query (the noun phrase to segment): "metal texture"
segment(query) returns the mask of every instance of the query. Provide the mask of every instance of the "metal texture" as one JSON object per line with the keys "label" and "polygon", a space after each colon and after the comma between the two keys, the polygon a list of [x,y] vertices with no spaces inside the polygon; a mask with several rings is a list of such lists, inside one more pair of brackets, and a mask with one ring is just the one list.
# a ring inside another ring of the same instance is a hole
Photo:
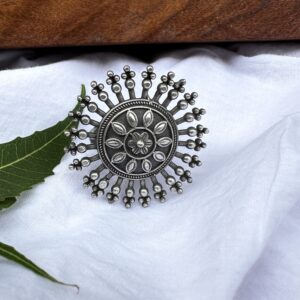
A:
{"label": "metal texture", "polygon": [[[204,134],[208,133],[208,129],[199,124],[194,127],[179,128],[182,124],[200,120],[205,111],[204,109],[194,108],[189,112],[184,114],[180,112],[195,104],[197,93],[185,93],[182,99],[174,103],[180,94],[185,92],[185,80],[174,81],[174,73],[170,72],[162,77],[153,96],[149,96],[149,91],[156,77],[152,66],[148,66],[146,71],[142,72],[142,92],[140,97],[136,97],[134,79],[135,73],[126,65],[121,76],[125,81],[125,86],[128,91],[129,99],[125,99],[122,93],[122,87],[119,83],[120,77],[109,70],[106,83],[111,86],[111,90],[116,96],[118,103],[114,103],[104,89],[104,85],[93,81],[91,85],[93,95],[97,95],[99,100],[105,103],[108,108],[107,112],[99,108],[97,104],[88,96],[77,98],[82,108],[87,108],[89,112],[97,114],[99,120],[93,119],[88,115],[83,115],[79,112],[70,112],[69,115],[84,125],[92,126],[91,131],[72,129],[64,133],[73,139],[66,151],[74,155],[88,151],[95,151],[94,155],[77,159],[70,165],[70,169],[80,170],[84,167],[89,167],[93,162],[101,161],[96,168],[83,178],[84,186],[92,188],[92,196],[95,197],[104,193],[113,177],[117,178],[106,196],[109,203],[113,203],[119,199],[122,183],[125,187],[123,198],[124,206],[129,208],[135,200],[135,185],[139,184],[139,201],[143,207],[147,207],[151,199],[147,185],[148,181],[152,183],[155,198],[162,202],[166,201],[166,192],[160,182],[159,176],[163,177],[170,190],[179,193],[183,193],[182,182],[192,183],[191,172],[178,165],[177,161],[186,163],[190,167],[200,166],[201,162],[197,155],[179,152],[178,147],[186,147],[189,152],[198,151],[207,146],[201,139]],[[76,137],[82,140],[89,139],[89,144],[81,143],[75,144]],[[196,137],[195,139],[179,140],[182,135]],[[169,170],[175,173],[179,180],[170,174]],[[176,113],[181,116],[175,118]],[[165,93],[164,100],[161,99]]]}

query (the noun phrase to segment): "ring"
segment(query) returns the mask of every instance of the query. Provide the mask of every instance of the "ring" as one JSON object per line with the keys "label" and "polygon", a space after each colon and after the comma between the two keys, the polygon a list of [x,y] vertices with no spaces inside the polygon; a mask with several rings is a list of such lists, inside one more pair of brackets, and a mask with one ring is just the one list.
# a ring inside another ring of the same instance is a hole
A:
{"label": "ring", "polygon": [[[92,198],[104,194],[111,181],[115,179],[110,191],[105,194],[109,203],[115,203],[118,199],[124,185],[123,201],[126,208],[130,208],[135,201],[135,185],[138,185],[139,193],[138,201],[144,207],[148,207],[151,200],[148,184],[152,184],[155,199],[165,203],[167,193],[161,180],[162,177],[172,192],[183,193],[182,182],[192,183],[191,171],[185,169],[177,163],[183,162],[191,168],[202,165],[199,157],[192,153],[206,147],[206,143],[202,141],[203,135],[208,133],[208,129],[198,123],[206,111],[202,108],[193,108],[191,112],[183,113],[189,106],[194,105],[198,96],[196,92],[190,93],[184,93],[186,81],[182,79],[178,81],[174,80],[175,75],[172,71],[162,76],[154,94],[150,97],[149,93],[156,75],[152,66],[148,66],[146,71],[142,72],[142,89],[141,96],[136,96],[134,76],[135,72],[126,65],[121,76],[128,91],[128,98],[123,95],[119,76],[108,70],[106,83],[111,86],[111,90],[118,100],[115,104],[110,98],[109,93],[104,90],[104,85],[95,81],[91,83],[91,93],[96,96],[108,107],[108,111],[103,110],[86,95],[77,98],[81,108],[95,114],[95,119],[78,111],[68,113],[74,120],[92,129],[88,130],[72,128],[64,133],[73,140],[66,151],[73,155],[90,151],[96,154],[73,160],[69,167],[73,170],[82,170],[82,167],[88,167],[93,163],[98,164],[89,174],[83,178],[84,186],[92,188]],[[196,122],[196,125],[185,128],[180,127],[186,123]],[[89,143],[75,143],[76,139],[89,140]],[[187,148],[189,153],[180,152],[181,147]],[[196,139],[181,140],[184,135]],[[180,94],[184,94],[181,99],[177,100]],[[174,172],[174,176],[169,172]]]}

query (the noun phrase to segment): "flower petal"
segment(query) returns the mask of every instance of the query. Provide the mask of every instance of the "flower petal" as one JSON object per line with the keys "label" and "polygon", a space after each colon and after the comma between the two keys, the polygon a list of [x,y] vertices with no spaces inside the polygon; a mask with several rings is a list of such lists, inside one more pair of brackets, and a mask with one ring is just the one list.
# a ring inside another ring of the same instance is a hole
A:
{"label": "flower petal", "polygon": [[152,140],[151,141],[150,139],[146,141],[145,144],[146,147],[151,147],[153,143]]}
{"label": "flower petal", "polygon": [[148,153],[148,148],[146,147],[142,147],[141,149],[140,147],[140,151],[143,155],[144,154]]}
{"label": "flower petal", "polygon": [[130,174],[130,173],[134,172],[137,166],[137,161],[134,159],[133,159],[129,161],[126,166],[126,172]]}
{"label": "flower petal", "polygon": [[131,134],[133,138],[134,142],[136,142],[141,138],[139,133],[135,132],[131,133]]}
{"label": "flower petal", "polygon": [[136,144],[133,140],[129,140],[128,142],[128,146],[131,148],[135,147],[136,145]]}
{"label": "flower petal", "polygon": [[143,116],[143,123],[145,127],[149,127],[152,124],[153,120],[153,114],[151,110],[149,110],[145,112]]}
{"label": "flower petal", "polygon": [[146,159],[144,160],[143,160],[142,164],[142,168],[146,173],[147,171],[147,173],[151,171],[152,167],[152,166],[151,162],[147,159]]}
{"label": "flower petal", "polygon": [[127,131],[124,125],[118,122],[113,122],[112,125],[112,127],[115,132],[116,133],[120,135],[126,135]]}
{"label": "flower petal", "polygon": [[172,139],[168,137],[162,137],[164,138],[160,138],[157,142],[157,144],[161,147],[166,147],[170,145],[171,143],[172,145]]}
{"label": "flower petal", "polygon": [[115,138],[111,138],[109,139],[104,143],[109,147],[115,149],[116,149],[120,148],[123,144],[122,141],[118,140],[120,139]]}
{"label": "flower petal", "polygon": [[124,161],[126,157],[126,153],[124,152],[117,152],[119,153],[115,153],[112,158],[112,163],[120,163]]}
{"label": "flower petal", "polygon": [[159,122],[159,123],[155,125],[154,129],[154,133],[156,134],[160,134],[164,132],[167,127],[167,123],[166,121],[163,121]]}
{"label": "flower petal", "polygon": [[156,161],[160,162],[165,160],[166,158],[164,153],[160,151],[156,151],[153,153],[153,157]]}
{"label": "flower petal", "polygon": [[138,119],[136,114],[133,111],[129,110],[128,111],[126,115],[127,119],[127,120],[131,127],[135,128],[136,126],[137,128],[138,123]]}
{"label": "flower petal", "polygon": [[132,152],[135,154],[139,154],[140,152],[140,147],[139,149],[136,145],[132,148]]}
{"label": "flower petal", "polygon": [[145,143],[148,139],[149,137],[149,136],[147,132],[143,132],[143,134],[142,132],[140,136],[141,138]]}

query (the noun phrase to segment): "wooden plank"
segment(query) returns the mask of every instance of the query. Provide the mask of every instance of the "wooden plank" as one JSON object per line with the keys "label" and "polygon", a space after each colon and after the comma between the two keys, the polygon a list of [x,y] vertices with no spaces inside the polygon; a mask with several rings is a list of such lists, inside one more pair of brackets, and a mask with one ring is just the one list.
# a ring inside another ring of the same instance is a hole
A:
{"label": "wooden plank", "polygon": [[180,0],[176,1],[158,0],[145,1],[139,0],[116,1],[106,0],[101,1],[81,0],[47,0],[41,1],[19,0],[0,0],[0,48],[36,47],[90,45],[157,43],[200,42],[237,41],[300,40],[300,0],[294,0],[204,0]]}

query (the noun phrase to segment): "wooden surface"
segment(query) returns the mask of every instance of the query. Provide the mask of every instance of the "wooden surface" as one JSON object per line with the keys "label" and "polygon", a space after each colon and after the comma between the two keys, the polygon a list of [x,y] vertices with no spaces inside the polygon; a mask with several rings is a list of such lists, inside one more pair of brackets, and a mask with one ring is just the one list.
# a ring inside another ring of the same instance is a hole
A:
{"label": "wooden surface", "polygon": [[291,40],[300,39],[300,0],[184,0],[177,1],[155,0],[117,1],[105,0],[101,1],[81,0],[0,0],[0,48],[38,47],[86,45],[157,43],[236,41]]}

